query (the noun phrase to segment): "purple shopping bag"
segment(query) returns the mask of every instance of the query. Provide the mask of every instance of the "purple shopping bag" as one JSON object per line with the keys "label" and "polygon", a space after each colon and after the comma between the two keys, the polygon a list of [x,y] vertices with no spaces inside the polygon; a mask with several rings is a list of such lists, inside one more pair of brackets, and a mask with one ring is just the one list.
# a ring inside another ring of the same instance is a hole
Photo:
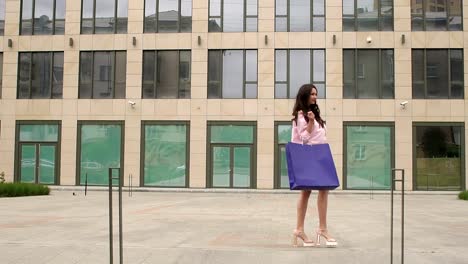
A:
{"label": "purple shopping bag", "polygon": [[338,187],[339,183],[335,166],[329,145],[327,144],[305,145],[289,142],[286,146],[286,153],[289,181],[291,190],[319,190],[334,189]]}

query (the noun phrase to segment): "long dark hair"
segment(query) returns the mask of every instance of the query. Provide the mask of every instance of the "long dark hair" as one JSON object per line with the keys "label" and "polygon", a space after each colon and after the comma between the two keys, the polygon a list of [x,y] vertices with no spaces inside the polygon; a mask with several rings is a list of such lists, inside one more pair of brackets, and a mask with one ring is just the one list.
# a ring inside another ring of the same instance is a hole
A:
{"label": "long dark hair", "polygon": [[[295,103],[292,114],[294,117],[292,120],[296,122],[297,124],[298,112],[302,110],[304,118],[309,123],[309,119],[306,112],[311,111],[309,105],[309,99],[312,89],[315,89],[318,93],[318,91],[315,85],[311,84],[305,84],[300,87],[300,88],[297,94]],[[314,111],[315,119],[323,129],[325,122],[320,116],[320,111],[318,107],[318,105],[316,105],[318,111]]]}

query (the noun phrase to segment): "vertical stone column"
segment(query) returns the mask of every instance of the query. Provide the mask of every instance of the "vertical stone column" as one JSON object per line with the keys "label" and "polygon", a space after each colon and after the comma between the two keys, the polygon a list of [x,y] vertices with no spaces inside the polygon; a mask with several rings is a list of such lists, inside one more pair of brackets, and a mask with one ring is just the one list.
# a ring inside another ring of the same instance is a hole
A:
{"label": "vertical stone column", "polygon": [[275,109],[274,90],[274,62],[275,34],[274,30],[275,20],[275,5],[274,1],[260,1],[258,3],[258,32],[257,39],[252,39],[255,35],[246,34],[246,48],[250,48],[249,43],[256,43],[258,60],[258,79],[257,126],[257,189],[272,189],[274,186],[274,132]]}
{"label": "vertical stone column", "polygon": [[[416,32],[417,36],[413,36],[411,29],[411,5],[410,1],[396,1],[394,4],[394,45],[395,71],[395,103],[394,107],[395,117],[395,168],[401,169],[405,169],[405,189],[410,191],[413,187],[412,182],[412,164],[413,158],[412,147],[414,143],[412,137],[412,124],[413,118],[412,116],[413,108],[418,109],[420,101],[412,101],[411,49],[414,44],[412,40],[418,37],[423,32]],[[399,105],[403,101],[407,101],[411,102],[404,109]],[[403,34],[405,39],[404,44],[402,40]],[[396,188],[400,188],[399,184]]]}
{"label": "vertical stone column", "polygon": [[342,49],[343,45],[342,22],[342,1],[326,1],[326,31],[324,43],[321,45],[327,49],[325,54],[326,62],[326,100],[319,100],[322,109],[323,117],[327,123],[327,138],[331,148],[340,182],[343,182],[343,113],[350,110],[349,108],[352,104],[343,105],[343,53]]}
{"label": "vertical stone column", "polygon": [[[20,1],[7,0],[5,7],[5,30],[4,36],[0,37],[1,41],[0,48],[3,52],[3,81],[1,90],[0,111],[1,124],[0,139],[0,172],[5,172],[5,181],[12,182],[14,179],[15,131],[16,120],[15,122],[16,108],[15,102],[16,98],[18,49],[19,45],[18,39],[19,31],[19,25],[20,13],[17,11],[20,10]],[[8,47],[8,42],[11,38],[12,43],[12,47]]]}
{"label": "vertical stone column", "polygon": [[209,0],[194,0],[192,3],[193,7],[192,20],[192,36],[191,40],[192,56],[191,88],[190,131],[190,156],[189,187],[194,188],[203,188],[207,187],[206,176],[206,168],[207,164],[206,159],[207,134],[207,103],[207,80],[208,46],[208,12]]}

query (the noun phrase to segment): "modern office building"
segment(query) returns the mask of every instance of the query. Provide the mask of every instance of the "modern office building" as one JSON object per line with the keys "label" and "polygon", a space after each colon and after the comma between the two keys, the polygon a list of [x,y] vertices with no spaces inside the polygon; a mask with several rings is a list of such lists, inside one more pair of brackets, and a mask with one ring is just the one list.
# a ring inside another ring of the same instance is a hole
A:
{"label": "modern office building", "polygon": [[107,184],[108,168],[120,168],[126,185],[131,174],[133,186],[199,188],[250,188],[265,189],[288,188],[284,146],[290,139],[292,105],[299,86],[305,83],[314,83],[318,88],[321,111],[327,125],[327,134],[343,189],[389,189],[392,168],[405,169],[405,188],[411,190],[462,190],[467,188],[465,168],[467,164],[466,147],[468,102],[465,97],[467,73],[468,21],[462,15],[468,13],[468,2],[455,0],[128,0],[0,0],[0,172],[4,170],[6,181],[33,182],[56,185],[100,185]]}

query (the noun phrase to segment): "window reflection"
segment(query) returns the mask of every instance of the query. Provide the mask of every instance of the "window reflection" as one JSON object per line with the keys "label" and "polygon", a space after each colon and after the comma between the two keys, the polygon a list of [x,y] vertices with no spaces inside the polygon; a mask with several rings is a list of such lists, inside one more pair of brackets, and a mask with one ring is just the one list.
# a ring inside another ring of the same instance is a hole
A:
{"label": "window reflection", "polygon": [[[22,0],[20,35],[43,35],[64,34],[65,24],[65,0]],[[0,30],[3,30],[4,24],[5,0],[0,0]]]}

